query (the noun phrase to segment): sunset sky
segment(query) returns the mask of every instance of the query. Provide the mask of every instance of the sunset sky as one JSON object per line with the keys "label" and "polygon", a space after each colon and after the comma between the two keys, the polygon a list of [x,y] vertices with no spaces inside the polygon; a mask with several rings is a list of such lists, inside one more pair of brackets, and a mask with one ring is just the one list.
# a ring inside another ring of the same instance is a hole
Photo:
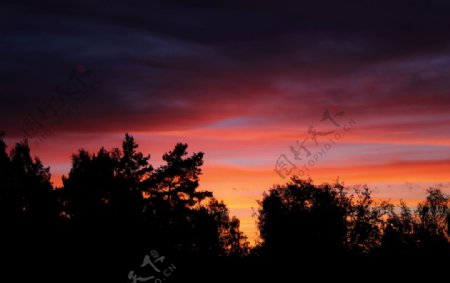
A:
{"label": "sunset sky", "polygon": [[[211,191],[231,208],[232,214],[240,217],[242,229],[254,240],[256,231],[252,212],[263,193],[273,185],[288,182],[289,176],[282,177],[275,171],[278,160],[287,160],[291,171],[311,177],[316,183],[331,182],[338,178],[349,186],[367,184],[378,198],[403,199],[412,205],[424,197],[426,188],[435,186],[450,194],[450,1],[423,1],[414,0],[344,1],[274,1],[180,1],[63,1],[51,0],[31,1],[14,0],[0,3],[0,129],[6,132],[9,146],[28,134],[32,152],[51,168],[54,184],[61,185],[61,175],[69,173],[72,154],[82,147],[93,152],[104,146],[109,149],[119,146],[126,131],[135,136],[142,152],[151,154],[154,167],[162,163],[161,156],[179,142],[189,143],[189,152],[205,151],[205,161],[201,187]],[[81,87],[68,79],[72,71],[85,80]],[[291,148],[297,149],[300,160],[296,160]],[[308,129],[316,131],[317,145]],[[57,90],[65,89],[63,100]],[[71,97],[74,87],[81,91]],[[322,119],[327,112],[332,119]]]}

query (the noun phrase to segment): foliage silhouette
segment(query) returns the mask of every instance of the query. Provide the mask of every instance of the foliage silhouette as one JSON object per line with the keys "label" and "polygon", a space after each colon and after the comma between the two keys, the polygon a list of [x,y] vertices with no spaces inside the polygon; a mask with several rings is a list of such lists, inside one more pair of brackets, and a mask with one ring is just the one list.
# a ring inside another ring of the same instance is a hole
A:
{"label": "foliage silhouette", "polygon": [[[109,237],[118,231],[131,229],[135,232],[130,239],[122,236],[121,242],[129,241],[143,245],[147,242],[160,243],[166,249],[179,255],[200,254],[220,255],[236,252],[245,253],[248,246],[244,237],[235,238],[225,232],[231,229],[240,235],[239,222],[228,217],[228,210],[224,204],[217,212],[212,192],[198,191],[199,179],[203,162],[203,153],[198,153],[188,156],[187,144],[177,144],[173,150],[163,156],[165,164],[155,170],[149,163],[150,157],[137,151],[138,147],[132,136],[126,134],[121,148],[108,151],[103,148],[93,155],[82,149],[72,159],[72,168],[68,176],[63,178],[64,187],[60,189],[65,209],[60,213],[78,228],[89,229],[105,237]],[[223,214],[222,218],[215,217],[218,212]],[[243,249],[230,248],[237,245]]]}
{"label": "foliage silhouette", "polygon": [[[0,239],[3,246],[3,255],[12,258],[17,255],[33,253],[37,262],[39,254],[47,253],[52,266],[76,274],[88,267],[95,266],[98,273],[108,273],[112,278],[118,274],[126,275],[130,268],[140,265],[139,261],[147,251],[155,249],[175,258],[208,258],[222,256],[233,259],[234,266],[255,261],[254,272],[290,256],[333,258],[338,257],[357,258],[370,256],[388,258],[395,256],[450,256],[450,220],[449,197],[437,189],[429,189],[427,198],[413,210],[403,202],[397,207],[388,202],[378,202],[374,200],[368,187],[352,191],[341,183],[316,185],[311,181],[294,177],[287,184],[274,186],[263,196],[256,214],[260,238],[259,243],[251,249],[247,238],[240,230],[240,220],[231,216],[226,205],[214,197],[212,192],[198,190],[204,156],[203,152],[188,154],[188,145],[180,143],[163,156],[164,164],[155,169],[150,163],[150,155],[143,155],[132,135],[126,134],[121,147],[108,150],[101,148],[94,154],[82,149],[72,156],[72,167],[68,175],[63,177],[63,187],[54,189],[50,181],[50,168],[44,166],[38,158],[32,159],[27,141],[18,142],[8,154],[4,133],[0,133],[0,224],[3,232]],[[63,263],[71,258],[83,258],[83,262],[67,268]]]}
{"label": "foliage silhouette", "polygon": [[53,190],[50,180],[50,168],[44,166],[38,158],[32,159],[27,141],[17,143],[8,155],[6,151],[6,145],[3,139],[4,135],[3,132],[0,137],[0,218],[3,224],[20,226],[27,225],[50,225],[56,221],[58,208],[56,194]]}
{"label": "foliage silhouette", "polygon": [[362,189],[356,189],[354,193],[349,193],[340,182],[333,185],[326,184],[319,186],[314,185],[311,180],[304,180],[294,177],[290,182],[283,186],[275,186],[263,195],[263,199],[259,203],[259,208],[257,212],[257,222],[260,233],[260,243],[254,250],[254,254],[259,255],[273,256],[296,255],[301,254],[307,256],[359,256],[370,255],[374,256],[391,255],[403,256],[408,255],[441,255],[450,256],[450,249],[448,229],[448,219],[450,214],[449,203],[449,198],[438,189],[429,189],[426,201],[420,204],[413,214],[403,201],[398,209],[389,202],[382,202],[376,203],[372,198],[370,190],[366,187]]}
{"label": "foliage silhouette", "polygon": [[310,180],[306,181],[295,178],[285,186],[278,186],[265,193],[258,212],[258,226],[261,234],[262,242],[259,252],[263,255],[308,254],[336,254],[342,252],[347,234],[345,222],[346,212],[348,205],[343,188],[338,184],[333,187],[329,186],[315,187]]}

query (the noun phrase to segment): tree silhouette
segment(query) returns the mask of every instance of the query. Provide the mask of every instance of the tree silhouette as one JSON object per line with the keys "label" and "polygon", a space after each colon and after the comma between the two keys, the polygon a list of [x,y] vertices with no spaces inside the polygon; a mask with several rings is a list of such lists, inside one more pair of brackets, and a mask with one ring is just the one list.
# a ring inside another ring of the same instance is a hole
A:
{"label": "tree silhouette", "polygon": [[335,255],[343,252],[347,233],[346,219],[349,209],[349,204],[344,195],[343,187],[339,184],[332,186],[327,185],[319,187],[314,186],[311,180],[304,181],[294,177],[286,186],[278,186],[265,193],[258,212],[258,225],[262,242],[259,250],[264,255],[302,254],[307,255],[330,254]]}
{"label": "tree silhouette", "polygon": [[395,212],[395,208],[392,204],[388,208],[389,217],[386,222],[381,242],[381,249],[384,254],[391,255],[413,255],[417,249],[417,245],[414,233],[416,224],[410,208],[402,201],[400,205],[400,213]]}
{"label": "tree silhouette", "polygon": [[256,214],[260,240],[256,247],[250,248],[247,238],[241,230],[239,218],[231,217],[227,205],[213,197],[213,192],[199,189],[204,154],[200,152],[189,154],[187,144],[177,143],[173,149],[163,155],[163,164],[154,170],[150,162],[150,155],[143,154],[132,136],[126,133],[121,146],[110,150],[103,148],[92,154],[82,149],[72,156],[72,167],[68,175],[63,177],[63,187],[54,189],[50,181],[50,168],[44,166],[38,158],[32,158],[27,141],[18,142],[8,154],[4,134],[0,132],[0,224],[5,234],[11,233],[11,239],[2,242],[6,247],[14,239],[21,239],[19,245],[11,246],[14,252],[35,250],[36,254],[48,253],[56,259],[52,264],[57,266],[60,258],[78,258],[88,253],[82,264],[95,266],[107,272],[113,270],[124,273],[142,257],[142,252],[157,248],[169,255],[188,258],[226,256],[236,264],[260,255],[264,263],[272,264],[286,255],[300,255],[306,258],[321,256],[327,258],[342,257],[381,256],[385,258],[393,256],[450,256],[450,216],[449,197],[437,189],[429,189],[427,198],[414,210],[403,202],[399,206],[374,200],[368,186],[352,191],[341,183],[316,185],[311,181],[294,177],[287,184],[274,186],[263,196]]}
{"label": "tree silhouette", "polygon": [[244,256],[248,255],[250,251],[250,247],[247,238],[240,230],[240,221],[235,217],[230,218],[228,209],[224,203],[218,201],[213,197],[206,208],[207,212],[214,221],[217,226],[218,233],[219,239],[219,245],[221,249],[218,254],[223,255]]}
{"label": "tree silhouette", "polygon": [[440,190],[431,188],[427,191],[428,195],[425,201],[419,204],[416,212],[418,221],[416,229],[417,229],[416,233],[419,243],[420,252],[424,253],[443,254],[448,254],[450,251],[450,246],[448,240],[448,223],[447,221],[450,209],[449,208],[449,197],[441,192]]}
{"label": "tree silhouette", "polygon": [[73,156],[72,161],[72,168],[68,176],[63,178],[64,189],[63,194],[67,202],[67,209],[66,214],[74,223],[81,224],[97,224],[106,223],[103,221],[108,221],[107,217],[111,215],[111,211],[110,195],[115,186],[114,181],[114,164],[116,163],[109,152],[102,148],[98,153],[91,156],[86,150],[80,150],[78,154]]}
{"label": "tree silhouette", "polygon": [[301,180],[294,176],[291,182],[283,186],[276,186],[263,195],[257,215],[261,241],[260,245],[253,250],[256,254],[277,256],[289,254],[346,256],[377,255],[412,255],[416,256],[428,254],[450,256],[448,227],[449,209],[449,198],[438,189],[429,189],[426,201],[421,203],[413,214],[403,201],[399,208],[386,201],[376,203],[372,198],[369,188],[357,189],[351,194],[347,193],[342,184],[315,186],[311,180]]}
{"label": "tree silhouette", "polygon": [[50,179],[50,169],[44,166],[38,158],[33,159],[30,155],[30,149],[26,140],[22,142],[17,143],[8,156],[6,152],[6,145],[3,139],[5,134],[0,134],[0,166],[1,170],[0,191],[0,212],[2,221],[15,225],[48,225],[56,221],[57,217],[57,205],[56,194],[53,189]]}
{"label": "tree silhouette", "polygon": [[386,214],[388,204],[382,203],[379,205],[375,205],[371,196],[371,192],[366,185],[362,190],[358,189],[355,190],[355,194],[350,196],[350,204],[351,202],[350,213],[348,219],[349,232],[347,236],[347,246],[352,254],[367,254],[375,249],[380,247],[382,235],[381,228],[384,222],[383,218]]}
{"label": "tree silhouette", "polygon": [[230,220],[227,207],[222,203],[217,203],[210,191],[199,191],[199,178],[203,161],[203,153],[195,153],[188,157],[187,145],[178,143],[173,150],[163,155],[163,160],[167,163],[160,167],[147,179],[142,182],[146,197],[145,202],[145,213],[146,225],[154,228],[159,239],[169,240],[176,249],[176,253],[186,255],[192,253],[208,255],[231,254],[244,254],[248,248],[246,239],[239,230],[239,222]]}
{"label": "tree silhouette", "polygon": [[151,197],[156,197],[167,201],[170,206],[175,207],[192,207],[200,202],[207,197],[213,196],[210,192],[201,192],[197,191],[199,184],[199,177],[201,173],[201,167],[203,164],[203,153],[194,153],[191,157],[187,157],[187,144],[178,143],[173,150],[163,155],[163,160],[167,163],[157,169],[148,183],[149,193]]}
{"label": "tree silhouette", "polygon": [[6,150],[7,146],[4,140],[5,134],[2,132],[0,132],[0,218],[3,224],[10,219],[7,218],[13,217],[13,208],[16,201],[12,197],[12,180],[11,176],[12,170],[10,162],[9,157]]}
{"label": "tree silhouette", "polygon": [[187,144],[177,144],[173,150],[163,155],[164,164],[155,170],[148,162],[150,157],[137,151],[138,146],[132,136],[126,134],[121,148],[108,151],[102,148],[93,156],[83,149],[72,158],[72,168],[68,176],[63,178],[64,186],[61,193],[64,200],[64,210],[62,214],[71,222],[104,237],[112,238],[113,231],[132,230],[132,234],[115,241],[115,243],[132,242],[136,245],[146,246],[148,242],[163,244],[164,249],[181,255],[198,254],[211,255],[243,253],[249,248],[245,237],[239,230],[239,221],[229,218],[228,210],[224,204],[221,208],[222,218],[216,217],[214,208],[215,201],[211,192],[198,190],[203,158],[203,153],[195,153],[188,157]]}
{"label": "tree silhouette", "polygon": [[114,204],[117,211],[126,222],[138,220],[141,217],[143,205],[144,205],[142,191],[143,189],[141,185],[142,181],[148,178],[153,171],[153,167],[149,163],[150,155],[144,156],[141,152],[137,152],[138,146],[133,137],[126,133],[122,146],[122,151],[115,149],[113,152],[114,160],[118,160],[118,165],[115,174],[117,181],[117,186],[110,196],[112,204]]}
{"label": "tree silhouette", "polygon": [[450,235],[450,210],[447,214],[447,235]]}
{"label": "tree silhouette", "polygon": [[145,156],[137,150],[138,146],[131,135],[126,134],[121,148],[108,151],[101,147],[97,154],[91,155],[86,150],[80,150],[78,154],[73,156],[73,163],[69,176],[63,178],[64,186],[63,190],[68,204],[67,215],[77,222],[116,225],[120,224],[125,225],[138,222],[142,212],[143,200],[141,183],[149,173],[153,171],[153,167],[148,162],[151,156]]}

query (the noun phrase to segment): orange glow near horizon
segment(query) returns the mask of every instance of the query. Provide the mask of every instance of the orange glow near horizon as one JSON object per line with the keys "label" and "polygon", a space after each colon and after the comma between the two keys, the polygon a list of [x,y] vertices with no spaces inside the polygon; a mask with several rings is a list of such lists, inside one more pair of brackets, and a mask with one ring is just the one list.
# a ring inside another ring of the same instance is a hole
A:
{"label": "orange glow near horizon", "polygon": [[[450,160],[441,160],[439,161],[419,161],[403,162],[366,166],[329,166],[318,164],[309,170],[309,176],[317,184],[334,182],[337,178],[349,186],[367,184],[374,192],[375,199],[382,200],[389,200],[398,205],[401,198],[409,206],[414,206],[424,199],[426,188],[435,186],[439,183],[444,184],[443,190],[450,193]],[[225,202],[229,208],[232,215],[237,216],[241,221],[241,227],[253,244],[257,238],[256,219],[253,215],[258,207],[257,200],[261,200],[263,192],[269,190],[273,185],[287,183],[288,179],[283,179],[275,173],[271,166],[236,166],[212,163],[206,158],[200,183],[200,189],[213,191],[216,198]],[[55,174],[51,177],[54,185],[61,186],[61,175]],[[418,184],[417,188],[413,191],[407,187],[413,184]],[[390,188],[397,185],[396,190]]]}
{"label": "orange glow near horizon", "polygon": [[[368,96],[363,100],[340,103],[326,93],[302,94],[294,99],[290,91],[283,89],[257,87],[246,89],[248,96],[228,98],[220,92],[210,94],[218,100],[196,97],[188,103],[182,99],[173,106],[187,112],[189,119],[157,111],[158,121],[145,113],[135,124],[115,125],[116,129],[134,127],[131,133],[139,145],[139,150],[145,154],[151,154],[150,162],[155,168],[162,164],[161,156],[179,142],[187,143],[189,152],[205,152],[203,171],[200,181],[201,190],[211,190],[217,198],[225,202],[232,213],[240,218],[243,230],[253,242],[256,238],[256,220],[253,216],[264,191],[277,184],[283,184],[289,181],[289,176],[283,179],[274,171],[277,160],[283,153],[296,168],[295,173],[302,178],[310,178],[317,184],[339,180],[350,186],[366,184],[374,191],[374,198],[396,201],[402,199],[412,205],[424,197],[426,188],[432,185],[450,193],[450,139],[446,127],[450,121],[445,104],[448,98],[436,96],[425,103],[418,95],[406,96],[402,92],[394,102],[388,97],[379,98]],[[39,156],[45,165],[51,166],[52,182],[57,186],[61,186],[61,176],[68,174],[71,164],[71,155],[81,147],[94,154],[102,145],[107,149],[120,147],[124,132],[114,129],[97,132],[88,122],[84,131],[64,131],[56,132],[37,145],[30,143],[33,154]],[[301,158],[295,160],[292,149],[305,139],[309,155],[305,149],[300,150]],[[323,118],[326,112],[333,113],[335,121]],[[308,129],[312,128],[317,131],[317,144]],[[294,80],[289,83],[294,86],[301,83]],[[214,108],[221,108],[221,113],[215,113]],[[417,107],[416,102],[422,103],[423,107]],[[345,108],[342,115],[335,115]],[[10,137],[9,145],[15,140]],[[289,98],[292,102],[286,103]]]}

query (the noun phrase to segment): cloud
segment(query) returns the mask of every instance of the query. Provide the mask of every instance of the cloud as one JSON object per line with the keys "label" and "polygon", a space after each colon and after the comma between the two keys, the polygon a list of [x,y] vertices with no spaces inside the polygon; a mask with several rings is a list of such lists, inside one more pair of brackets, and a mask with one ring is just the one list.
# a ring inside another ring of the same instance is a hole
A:
{"label": "cloud", "polygon": [[344,5],[331,2],[288,4],[284,1],[260,1],[245,5],[235,1],[197,1],[192,5],[177,1],[133,1],[126,5],[121,1],[69,1],[64,5],[54,1],[16,1],[3,5],[2,23],[9,28],[2,31],[1,45],[2,57],[1,73],[2,111],[7,122],[3,127],[14,134],[23,117],[40,107],[39,100],[53,96],[53,88],[61,82],[74,64],[83,63],[90,67],[103,83],[77,113],[77,119],[68,119],[58,131],[87,132],[104,132],[134,130],[189,129],[245,116],[270,117],[273,121],[312,120],[311,116],[327,107],[343,107],[361,115],[375,117],[374,110],[379,114],[395,116],[401,107],[401,114],[442,113],[449,103],[447,75],[449,71],[448,43],[444,34],[450,21],[441,10],[449,4],[441,1],[431,1],[424,12],[419,2],[405,6],[404,1],[379,1],[368,5],[362,1]]}

